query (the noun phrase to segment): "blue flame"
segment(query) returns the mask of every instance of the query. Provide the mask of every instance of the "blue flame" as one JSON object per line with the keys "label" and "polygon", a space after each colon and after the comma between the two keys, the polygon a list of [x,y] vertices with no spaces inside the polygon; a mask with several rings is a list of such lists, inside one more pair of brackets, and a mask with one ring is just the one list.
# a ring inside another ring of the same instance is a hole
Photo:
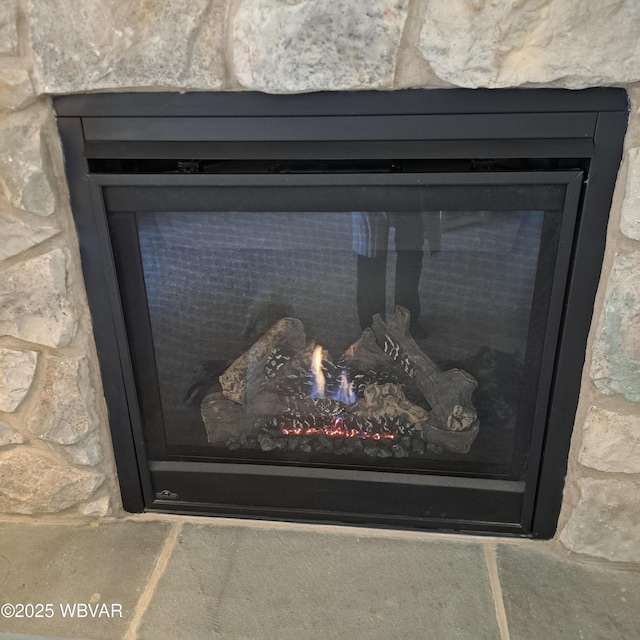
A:
{"label": "blue flame", "polygon": [[332,399],[343,404],[349,405],[355,403],[356,399],[356,395],[353,387],[353,383],[349,381],[348,373],[344,368],[340,377],[340,385],[332,395]]}

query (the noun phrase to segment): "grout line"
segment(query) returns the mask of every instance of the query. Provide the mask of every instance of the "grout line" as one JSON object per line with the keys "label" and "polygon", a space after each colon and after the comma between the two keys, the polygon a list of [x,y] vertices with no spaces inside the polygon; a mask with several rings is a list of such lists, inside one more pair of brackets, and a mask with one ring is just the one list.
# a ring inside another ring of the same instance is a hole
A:
{"label": "grout line", "polygon": [[133,617],[125,634],[122,640],[136,640],[138,628],[155,592],[158,583],[165,570],[174,548],[182,527],[182,522],[176,522],[169,534],[146,587],[137,602]]}
{"label": "grout line", "polygon": [[484,544],[486,562],[493,596],[497,620],[500,632],[501,640],[510,640],[507,618],[499,576],[497,564],[495,545],[490,543]]}

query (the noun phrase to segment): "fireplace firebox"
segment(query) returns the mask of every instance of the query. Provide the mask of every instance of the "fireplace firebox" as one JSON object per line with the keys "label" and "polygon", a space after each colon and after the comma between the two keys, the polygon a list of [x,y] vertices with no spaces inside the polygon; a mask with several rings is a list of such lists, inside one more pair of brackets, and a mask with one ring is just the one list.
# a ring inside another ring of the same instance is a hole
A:
{"label": "fireplace firebox", "polygon": [[285,96],[254,94],[128,94],[59,97],[55,100],[125,509],[136,512],[148,510],[552,536],[557,520],[593,302],[602,260],[607,221],[628,114],[626,93],[613,89],[572,92],[551,90],[495,91],[444,90]]}

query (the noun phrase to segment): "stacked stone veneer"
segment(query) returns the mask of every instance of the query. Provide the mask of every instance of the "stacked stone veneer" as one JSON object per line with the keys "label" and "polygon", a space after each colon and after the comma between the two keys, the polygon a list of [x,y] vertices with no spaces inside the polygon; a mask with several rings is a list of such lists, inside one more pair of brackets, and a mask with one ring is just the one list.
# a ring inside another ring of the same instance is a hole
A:
{"label": "stacked stone veneer", "polygon": [[325,90],[391,89],[413,87],[553,87],[627,86],[632,102],[631,121],[607,239],[607,251],[591,334],[558,538],[573,551],[621,561],[640,561],[640,87],[640,3],[636,0],[330,0],[0,0],[0,511],[7,513],[68,513],[104,514],[119,504],[109,434],[54,117],[49,95],[104,90],[255,90],[279,93]]}

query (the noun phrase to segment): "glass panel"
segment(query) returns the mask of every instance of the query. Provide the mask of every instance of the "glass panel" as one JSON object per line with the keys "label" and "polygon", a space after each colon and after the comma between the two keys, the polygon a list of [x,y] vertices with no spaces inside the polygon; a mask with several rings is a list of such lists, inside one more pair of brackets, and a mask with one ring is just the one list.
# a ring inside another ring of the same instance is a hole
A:
{"label": "glass panel", "polygon": [[540,211],[441,211],[419,212],[350,211],[321,213],[255,212],[140,213],[136,216],[163,414],[167,453],[302,462],[492,473],[500,465],[511,465],[517,453],[517,433],[529,419],[520,410],[525,364],[543,225],[551,214]]}

